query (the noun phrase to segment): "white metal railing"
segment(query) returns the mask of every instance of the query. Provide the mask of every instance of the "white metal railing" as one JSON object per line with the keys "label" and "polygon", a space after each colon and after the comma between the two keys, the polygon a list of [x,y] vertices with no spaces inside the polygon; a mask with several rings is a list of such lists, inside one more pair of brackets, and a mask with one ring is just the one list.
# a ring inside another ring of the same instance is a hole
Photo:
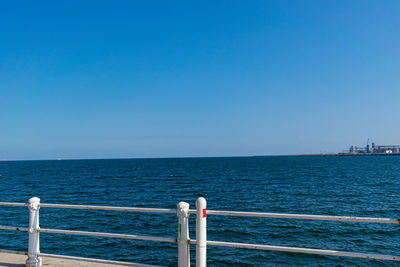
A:
{"label": "white metal railing", "polygon": [[[0,230],[8,230],[27,231],[29,234],[29,240],[28,253],[8,251],[12,253],[23,254],[29,255],[26,261],[26,266],[31,267],[38,267],[42,265],[42,260],[40,256],[52,257],[88,261],[92,261],[111,264],[146,267],[154,266],[156,265],[152,265],[133,263],[125,263],[114,261],[85,258],[69,256],[40,253],[39,240],[40,242],[39,232],[48,233],[63,234],[89,236],[94,236],[140,240],[177,243],[180,238],[171,238],[148,236],[95,232],[54,229],[40,228],[39,225],[39,210],[41,207],[52,208],[86,209],[91,210],[104,210],[127,211],[161,213],[176,213],[180,216],[176,209],[161,209],[147,208],[125,207],[94,206],[82,205],[45,204],[40,202],[40,198],[30,198],[28,204],[20,203],[0,202],[0,206],[28,207],[30,215],[29,218],[29,228],[6,226],[0,226]],[[186,246],[189,247],[189,242],[186,242]],[[186,254],[184,253],[179,253],[179,249],[178,254]],[[4,250],[0,250],[0,251],[5,252]]]}
{"label": "white metal railing", "polygon": [[[156,265],[151,265],[132,263],[124,263],[113,261],[40,253],[39,238],[39,232],[48,233],[104,237],[177,243],[178,251],[178,267],[186,267],[190,266],[190,244],[196,244],[196,267],[206,267],[206,255],[207,245],[240,248],[275,251],[349,257],[374,259],[396,261],[400,261],[400,256],[389,255],[328,250],[305,248],[276,246],[257,244],[238,243],[207,240],[206,225],[207,215],[254,217],[296,219],[336,221],[376,223],[395,224],[400,224],[400,220],[396,219],[384,218],[355,217],[295,214],[229,211],[206,210],[206,200],[201,197],[196,200],[196,210],[189,209],[189,204],[185,202],[179,202],[176,209],[163,209],[131,207],[123,207],[80,205],[48,204],[40,203],[40,198],[31,198],[27,204],[21,203],[0,202],[0,206],[28,207],[30,215],[29,228],[6,226],[0,226],[0,230],[8,230],[27,231],[29,234],[29,242],[28,253],[23,254],[29,255],[25,266],[32,267],[37,267],[41,266],[41,256],[101,262],[111,264],[121,264],[125,265],[146,267]],[[39,225],[39,207],[55,208],[125,211],[178,214],[178,238],[173,238],[135,235],[95,232],[40,228]],[[190,214],[196,214],[196,240],[189,239],[189,221],[188,219]],[[22,253],[24,252],[11,252],[14,253]]]}

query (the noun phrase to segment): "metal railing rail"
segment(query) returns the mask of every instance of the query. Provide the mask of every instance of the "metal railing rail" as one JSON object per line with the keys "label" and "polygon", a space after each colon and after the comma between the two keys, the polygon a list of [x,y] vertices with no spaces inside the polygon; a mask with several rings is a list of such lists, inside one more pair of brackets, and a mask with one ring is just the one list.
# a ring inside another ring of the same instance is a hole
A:
{"label": "metal railing rail", "polygon": [[54,208],[61,208],[74,209],[95,210],[104,210],[121,211],[140,212],[159,213],[163,213],[176,214],[176,209],[165,209],[153,208],[131,207],[127,207],[105,206],[83,205],[77,205],[55,204],[48,204],[44,203],[39,205],[41,206],[39,207]]}
{"label": "metal railing rail", "polygon": [[9,230],[24,231],[29,231],[29,229],[27,228],[22,227],[18,227],[2,226],[0,224],[0,230]]}
{"label": "metal railing rail", "polygon": [[[313,220],[331,221],[394,224],[400,224],[400,219],[344,216],[313,215],[307,214],[292,214],[276,213],[229,211],[206,210],[206,200],[201,197],[196,200],[196,210],[189,209],[189,204],[185,202],[181,202],[177,205],[177,209],[163,209],[153,208],[131,207],[97,206],[91,205],[41,204],[39,198],[31,198],[28,204],[24,203],[18,203],[0,202],[0,206],[5,206],[28,207],[30,212],[30,219],[29,228],[6,226],[0,226],[0,230],[8,230],[27,231],[29,234],[29,248],[28,253],[27,266],[32,267],[37,267],[41,266],[40,254],[49,257],[58,257],[74,259],[85,259],[88,261],[99,261],[100,260],[68,256],[39,253],[39,232],[48,233],[93,236],[164,242],[177,243],[178,247],[178,267],[186,267],[190,266],[189,244],[196,244],[196,267],[206,267],[206,249],[207,245],[216,246],[240,248],[298,253],[373,259],[396,261],[400,261],[400,256],[368,253],[364,253],[306,248],[277,246],[256,244],[240,243],[216,241],[207,240],[206,231],[206,215],[236,216],[249,217]],[[98,232],[76,231],[68,230],[39,228],[39,207],[96,210],[128,211],[135,212],[141,212],[177,214],[178,218],[178,238],[171,238]],[[188,218],[190,214],[196,214],[196,240],[189,239],[189,227]],[[131,266],[155,266],[150,265],[131,263],[125,263]],[[110,263],[113,261],[101,260]]]}
{"label": "metal railing rail", "polygon": [[363,217],[341,216],[316,215],[302,214],[293,214],[275,213],[253,212],[228,211],[207,210],[207,215],[216,215],[231,216],[252,217],[275,218],[292,219],[315,220],[333,221],[354,222],[376,223],[395,224],[400,224],[400,219],[382,218]]}
{"label": "metal railing rail", "polygon": [[400,261],[400,256],[389,255],[381,254],[365,253],[351,252],[331,250],[313,249],[308,248],[288,247],[281,246],[261,245],[257,244],[237,243],[231,242],[211,241],[207,241],[207,245],[216,246],[252,249],[272,251],[288,252],[292,253],[313,254],[322,255],[337,256],[359,258],[363,258],[383,260]]}
{"label": "metal railing rail", "polygon": [[26,203],[21,203],[5,202],[0,202],[0,206],[12,206],[25,207],[29,205]]}
{"label": "metal railing rail", "polygon": [[140,240],[149,241],[168,242],[173,243],[177,243],[177,239],[175,238],[166,238],[162,237],[146,236],[136,235],[124,234],[106,233],[102,232],[98,232],[78,231],[67,230],[55,229],[49,229],[41,228],[37,231],[40,232],[48,233],[65,234],[72,235],[93,236],[106,237],[124,239]]}

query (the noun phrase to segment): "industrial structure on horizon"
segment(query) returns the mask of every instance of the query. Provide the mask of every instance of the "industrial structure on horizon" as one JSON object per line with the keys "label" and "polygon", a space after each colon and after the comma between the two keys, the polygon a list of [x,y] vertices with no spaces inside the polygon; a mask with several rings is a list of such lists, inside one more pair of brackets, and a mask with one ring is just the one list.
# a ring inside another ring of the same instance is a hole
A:
{"label": "industrial structure on horizon", "polygon": [[338,153],[340,155],[385,155],[400,154],[400,145],[377,145],[373,142],[372,142],[370,147],[369,140],[368,138],[367,144],[365,147],[355,146],[352,145],[349,149]]}

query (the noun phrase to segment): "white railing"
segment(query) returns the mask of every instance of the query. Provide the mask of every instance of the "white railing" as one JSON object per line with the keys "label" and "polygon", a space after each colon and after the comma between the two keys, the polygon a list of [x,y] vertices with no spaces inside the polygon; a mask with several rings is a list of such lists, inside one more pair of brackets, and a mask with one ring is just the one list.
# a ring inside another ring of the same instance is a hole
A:
{"label": "white railing", "polygon": [[[237,216],[250,217],[277,218],[315,220],[357,222],[395,224],[400,224],[400,220],[396,219],[384,218],[355,217],[295,214],[252,212],[227,211],[206,210],[206,200],[201,197],[196,200],[196,210],[189,210],[189,204],[185,202],[179,202],[176,209],[162,209],[130,207],[122,207],[79,205],[47,204],[41,204],[39,198],[31,198],[27,204],[21,203],[0,202],[0,206],[5,206],[28,207],[30,215],[29,228],[6,226],[0,226],[0,230],[8,230],[27,231],[29,234],[29,244],[26,263],[27,267],[38,267],[42,265],[41,256],[88,261],[93,261],[111,264],[122,264],[132,266],[156,266],[151,265],[132,263],[124,263],[113,261],[40,253],[39,236],[39,232],[48,233],[104,237],[177,243],[178,251],[178,267],[186,267],[190,266],[190,244],[196,244],[196,267],[206,267],[206,255],[207,245],[240,248],[298,253],[338,256],[374,259],[396,261],[400,261],[400,256],[379,254],[363,253],[306,248],[275,246],[268,245],[213,241],[207,240],[206,231],[206,223],[207,215]],[[55,208],[125,211],[178,214],[178,238],[172,238],[148,236],[95,232],[40,228],[39,225],[39,207]],[[196,240],[189,239],[189,221],[188,219],[190,214],[196,214]],[[23,252],[11,252],[14,253],[25,253]]]}

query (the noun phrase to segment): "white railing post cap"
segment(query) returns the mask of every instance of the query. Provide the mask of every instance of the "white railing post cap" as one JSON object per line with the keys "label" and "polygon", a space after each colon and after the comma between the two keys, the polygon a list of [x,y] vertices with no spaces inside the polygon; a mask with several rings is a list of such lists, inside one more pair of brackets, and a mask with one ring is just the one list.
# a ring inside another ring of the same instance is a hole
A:
{"label": "white railing post cap", "polygon": [[36,197],[33,197],[29,199],[28,204],[29,202],[28,208],[31,210],[37,210],[41,207],[39,207],[40,203],[40,198]]}
{"label": "white railing post cap", "polygon": [[196,207],[201,207],[205,205],[206,205],[206,199],[203,197],[199,197],[196,201]]}
{"label": "white railing post cap", "polygon": [[182,201],[177,204],[177,213],[178,217],[189,217],[189,207],[190,205],[186,202]]}

